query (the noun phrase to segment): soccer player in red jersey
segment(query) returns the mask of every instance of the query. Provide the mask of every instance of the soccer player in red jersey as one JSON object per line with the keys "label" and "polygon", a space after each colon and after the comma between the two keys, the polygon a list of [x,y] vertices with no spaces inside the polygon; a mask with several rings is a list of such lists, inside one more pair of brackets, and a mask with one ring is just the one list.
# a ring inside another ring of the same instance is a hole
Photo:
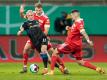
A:
{"label": "soccer player in red jersey", "polygon": [[73,10],[71,14],[72,16],[72,20],[73,18],[74,22],[68,35],[67,36],[67,37],[64,43],[58,46],[53,53],[52,57],[51,58],[51,71],[47,74],[49,75],[53,75],[54,73],[54,66],[56,62],[61,63],[64,65],[61,66],[65,67],[63,61],[62,60],[59,56],[59,54],[65,53],[63,54],[69,54],[71,53],[74,57],[75,58],[77,63],[82,66],[92,69],[98,72],[103,74],[104,73],[106,72],[102,69],[103,68],[97,67],[89,62],[90,61],[86,61],[82,59],[82,37],[84,37],[89,45],[92,46],[93,46],[93,42],[91,41],[90,40],[86,32],[85,31],[84,26],[84,22],[82,18],[80,18],[80,12],[77,10]]}
{"label": "soccer player in red jersey", "polygon": [[[41,3],[37,3],[35,6],[35,11],[33,11],[34,15],[33,13],[34,17],[34,20],[40,21],[39,22],[40,27],[45,34],[46,35],[48,35],[48,32],[50,27],[50,23],[49,19],[44,13],[42,8],[42,4]],[[44,69],[42,74],[44,74],[48,72],[48,67],[47,69],[48,61],[50,62],[50,57],[47,50],[48,47],[48,51],[51,47],[51,43],[49,42],[48,46],[44,45],[42,48],[42,50],[40,54],[44,64]],[[25,46],[23,51],[23,55],[24,61],[23,60],[24,66],[23,67],[23,71],[20,72],[23,73],[27,72],[27,68],[28,56],[29,50],[33,49],[34,51],[33,45],[32,47],[32,42],[29,40],[28,40]],[[25,6],[21,5],[20,10],[20,14],[22,18],[26,18],[27,20],[27,17],[24,13],[24,7]],[[62,72],[63,70],[62,66],[60,66],[56,64],[55,63],[56,68],[57,66]],[[65,74],[67,71],[66,69],[66,71]]]}

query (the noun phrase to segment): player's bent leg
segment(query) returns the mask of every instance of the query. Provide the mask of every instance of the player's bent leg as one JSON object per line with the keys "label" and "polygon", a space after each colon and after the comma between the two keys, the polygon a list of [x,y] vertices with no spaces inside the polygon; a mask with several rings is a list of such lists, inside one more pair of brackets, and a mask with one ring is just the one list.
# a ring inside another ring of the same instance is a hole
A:
{"label": "player's bent leg", "polygon": [[[61,64],[55,63],[55,67],[59,69],[63,74],[69,74],[69,71],[67,69],[67,67],[66,69],[63,65],[62,67],[63,64],[59,63]],[[50,55],[48,53],[49,57],[49,64],[51,64],[51,62]],[[49,49],[53,52],[55,50],[52,48]]]}
{"label": "player's bent leg", "polygon": [[51,71],[45,75],[53,75],[54,73],[55,62],[56,64],[57,62],[58,53],[57,55],[58,52],[56,48],[53,52],[51,59],[51,64],[50,68],[51,66]]}
{"label": "player's bent leg", "polygon": [[28,58],[28,54],[31,50],[32,49],[31,44],[27,42],[25,46],[24,45],[23,56],[23,70],[19,73],[26,73],[27,71],[27,66]]}
{"label": "player's bent leg", "polygon": [[64,74],[65,69],[67,72],[67,68],[66,70],[63,62],[59,56],[58,52],[59,53],[60,52],[56,49],[55,49],[52,55],[51,60],[51,71],[47,74],[49,75],[53,75],[54,73],[55,62],[56,64],[57,62],[62,66],[60,68]]}
{"label": "player's bent leg", "polygon": [[[63,64],[59,63],[61,64],[55,63],[55,67],[59,69],[63,74],[69,74],[69,70],[68,72],[67,68],[64,67]],[[49,54],[49,58],[48,61],[49,59],[49,64],[51,64],[51,61],[49,53],[48,56]],[[54,50],[55,49],[51,48],[47,51],[49,51],[49,50],[53,52]]]}
{"label": "player's bent leg", "polygon": [[[51,53],[55,50],[51,47],[49,48],[48,49],[48,55],[47,53],[48,57],[48,63],[51,64],[51,58],[49,54],[50,51]],[[58,63],[57,64],[56,62],[55,67],[59,69],[60,67]]]}
{"label": "player's bent leg", "polygon": [[[48,52],[52,52],[51,53],[54,51],[54,48],[52,48],[52,43],[51,45],[50,41],[48,41],[48,45],[47,46]],[[50,53],[46,54],[48,55],[48,61],[50,65],[51,63],[51,58],[49,54]],[[56,68],[60,69],[60,66],[57,62],[55,65]]]}
{"label": "player's bent leg", "polygon": [[60,66],[59,67],[60,71],[64,74],[69,74],[69,72],[67,68],[65,67],[64,62],[60,57],[58,54],[57,62],[58,62]]}
{"label": "player's bent leg", "polygon": [[91,69],[96,70],[97,67],[90,63],[91,62],[85,61],[82,59],[81,60],[77,60],[77,62],[78,64]]}
{"label": "player's bent leg", "polygon": [[77,60],[77,62],[78,64],[91,69],[95,70],[99,73],[104,74],[105,73],[104,69],[103,69],[99,67],[97,67],[89,62],[90,61],[84,61],[82,58],[81,60]]}
{"label": "player's bent leg", "polygon": [[59,46],[59,47],[54,50],[51,58],[51,72],[47,74],[49,75],[53,75],[54,74],[54,70],[55,64],[56,62],[62,65],[63,71],[67,70],[65,67],[63,62],[59,56],[59,54],[63,53],[67,54],[71,52],[72,52],[72,51],[69,45],[65,43],[64,43],[60,45]]}
{"label": "player's bent leg", "polygon": [[97,67],[89,62],[90,61],[86,61],[82,59],[82,49],[80,48],[77,49],[79,50],[76,50],[74,55],[73,55],[76,59],[76,61],[78,64],[91,69],[95,70],[100,73],[104,73],[104,70],[101,68]]}

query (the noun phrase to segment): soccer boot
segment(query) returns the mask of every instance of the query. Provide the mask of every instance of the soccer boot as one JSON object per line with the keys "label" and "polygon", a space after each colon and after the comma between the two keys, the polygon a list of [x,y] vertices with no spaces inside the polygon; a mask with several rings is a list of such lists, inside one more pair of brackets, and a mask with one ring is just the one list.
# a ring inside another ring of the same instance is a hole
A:
{"label": "soccer boot", "polygon": [[43,75],[48,73],[48,69],[46,68],[44,68],[42,72],[42,76]]}
{"label": "soccer boot", "polygon": [[101,74],[105,74],[105,70],[102,68],[98,67],[97,66],[96,71]]}
{"label": "soccer boot", "polygon": [[69,72],[67,68],[64,69],[61,65],[59,68],[59,70],[64,74],[69,74]]}
{"label": "soccer boot", "polygon": [[69,72],[67,68],[64,69],[64,74],[69,74]]}
{"label": "soccer boot", "polygon": [[27,67],[23,67],[22,71],[19,72],[21,73],[27,73]]}
{"label": "soccer boot", "polygon": [[59,70],[63,73],[64,73],[64,68],[61,66],[59,66]]}
{"label": "soccer boot", "polygon": [[54,71],[51,71],[49,72],[43,75],[54,75]]}

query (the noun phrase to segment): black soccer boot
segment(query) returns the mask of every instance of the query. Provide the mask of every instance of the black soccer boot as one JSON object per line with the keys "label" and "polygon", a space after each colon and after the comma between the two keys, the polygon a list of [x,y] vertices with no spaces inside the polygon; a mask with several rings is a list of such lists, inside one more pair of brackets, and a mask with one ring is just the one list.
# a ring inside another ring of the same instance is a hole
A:
{"label": "black soccer boot", "polygon": [[69,74],[70,74],[67,68],[65,69],[64,70],[64,74],[68,75]]}
{"label": "black soccer boot", "polygon": [[22,73],[27,73],[27,67],[23,67],[23,70],[19,72]]}

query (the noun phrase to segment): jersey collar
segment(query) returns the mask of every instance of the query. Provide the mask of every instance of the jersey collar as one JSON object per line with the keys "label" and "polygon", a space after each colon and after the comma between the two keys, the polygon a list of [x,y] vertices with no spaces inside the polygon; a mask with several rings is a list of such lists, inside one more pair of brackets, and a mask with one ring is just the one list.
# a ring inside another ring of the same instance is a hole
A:
{"label": "jersey collar", "polygon": [[[44,15],[44,11],[41,12],[43,13],[39,16],[43,16]],[[36,15],[37,16],[38,16],[35,10],[34,12]]]}

